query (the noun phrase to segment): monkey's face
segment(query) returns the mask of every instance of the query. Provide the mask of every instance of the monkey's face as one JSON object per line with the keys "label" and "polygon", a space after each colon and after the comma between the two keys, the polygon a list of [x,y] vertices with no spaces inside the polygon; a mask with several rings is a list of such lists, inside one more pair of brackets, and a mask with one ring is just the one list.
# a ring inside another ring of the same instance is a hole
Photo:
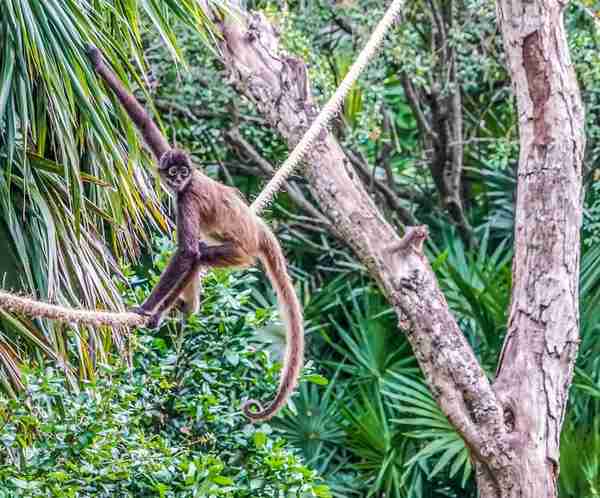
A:
{"label": "monkey's face", "polygon": [[176,193],[184,190],[191,178],[191,170],[189,166],[185,164],[173,164],[166,169],[160,171],[161,179],[165,185],[172,191]]}
{"label": "monkey's face", "polygon": [[188,157],[184,152],[176,150],[172,150],[164,154],[160,161],[159,168],[159,172],[161,180],[168,189],[175,193],[181,192],[187,187],[192,175],[192,169],[190,161]]}

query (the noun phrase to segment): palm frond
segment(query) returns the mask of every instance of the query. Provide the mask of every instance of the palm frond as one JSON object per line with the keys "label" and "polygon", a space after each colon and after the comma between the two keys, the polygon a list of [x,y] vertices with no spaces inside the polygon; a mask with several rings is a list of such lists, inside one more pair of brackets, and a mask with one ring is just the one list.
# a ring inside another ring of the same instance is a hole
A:
{"label": "palm frond", "polygon": [[[138,1],[86,0],[5,0],[0,11],[0,218],[0,228],[12,261],[1,268],[12,286],[41,298],[74,306],[119,309],[122,305],[116,282],[121,261],[137,257],[153,231],[165,230],[169,225],[149,171],[152,165],[132,125],[118,106],[112,105],[87,60],[84,47],[89,43],[98,45],[124,84],[147,95],[144,83],[148,69],[145,62],[142,35],[144,25],[155,31],[177,60],[181,54],[173,32],[173,21],[178,18],[191,25],[208,38],[210,25],[198,2],[191,0]],[[111,331],[77,330],[71,335],[53,324],[35,323],[3,316],[0,340],[13,345],[10,356],[6,347],[0,361],[5,372],[14,371],[14,364],[36,360],[35,351],[66,361],[69,341],[75,341],[80,371],[85,377],[93,373],[95,362],[106,358],[106,352],[120,335]]]}
{"label": "palm frond", "polygon": [[[427,470],[429,480],[437,476],[440,472],[445,471],[451,479],[460,474],[463,488],[472,474],[469,451],[461,437],[447,419],[431,395],[424,383],[420,380],[402,375],[392,374],[392,379],[387,382],[384,393],[398,412],[406,416],[392,419],[393,422],[407,428],[414,428],[402,434],[407,437],[427,441],[406,463],[404,476],[407,480],[416,465]],[[434,461],[433,466],[429,465]]]}

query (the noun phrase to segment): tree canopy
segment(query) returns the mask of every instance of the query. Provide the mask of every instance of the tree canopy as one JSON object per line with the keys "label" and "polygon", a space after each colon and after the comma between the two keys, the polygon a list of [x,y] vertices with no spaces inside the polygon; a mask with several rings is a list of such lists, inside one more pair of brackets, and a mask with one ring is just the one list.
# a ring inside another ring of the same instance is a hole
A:
{"label": "tree canopy", "polygon": [[[202,313],[183,327],[173,321],[157,332],[66,326],[0,311],[0,378],[4,387],[0,409],[0,480],[10,496],[43,496],[63,490],[65,496],[121,492],[125,496],[177,496],[193,491],[227,496],[276,496],[274,489],[301,489],[308,496],[476,496],[473,460],[462,433],[439,405],[441,388],[431,378],[455,378],[444,357],[422,373],[405,334],[416,317],[400,315],[405,305],[394,293],[395,273],[385,273],[372,250],[406,225],[426,224],[430,231],[424,252],[450,310],[443,338],[453,326],[474,353],[473,363],[481,366],[481,381],[493,380],[509,324],[512,289],[519,285],[510,266],[516,253],[532,256],[554,225],[547,221],[543,234],[520,247],[516,230],[518,171],[524,99],[514,86],[494,3],[480,0],[407,3],[380,53],[351,90],[325,144],[315,146],[303,169],[290,178],[266,217],[284,245],[304,308],[311,360],[291,406],[269,426],[247,429],[238,408],[245,391],[274,389],[281,341],[272,291],[260,273],[217,272],[209,278]],[[68,306],[117,310],[142,299],[170,251],[171,205],[152,175],[154,165],[130,122],[95,77],[85,58],[84,43],[98,44],[119,76],[147,107],[171,141],[189,150],[195,162],[216,179],[239,188],[252,201],[307,128],[302,116],[313,116],[335,90],[386,8],[378,1],[248,3],[247,11],[261,11],[263,21],[247,20],[256,34],[270,24],[277,26],[279,50],[226,52],[231,39],[218,30],[224,5],[169,1],[10,1],[0,8],[0,226],[2,287]],[[559,497],[592,497],[600,485],[598,428],[600,388],[598,203],[598,27],[594,4],[568,3],[564,13],[566,39],[585,109],[585,154],[582,158],[583,209],[578,305],[579,349],[561,439]],[[314,109],[295,107],[303,91],[300,79],[254,70],[273,62],[254,55],[284,52],[306,63]],[[553,286],[551,274],[539,266],[540,292]],[[83,412],[107,414],[77,426]],[[147,456],[137,461],[125,459],[127,453]]]}

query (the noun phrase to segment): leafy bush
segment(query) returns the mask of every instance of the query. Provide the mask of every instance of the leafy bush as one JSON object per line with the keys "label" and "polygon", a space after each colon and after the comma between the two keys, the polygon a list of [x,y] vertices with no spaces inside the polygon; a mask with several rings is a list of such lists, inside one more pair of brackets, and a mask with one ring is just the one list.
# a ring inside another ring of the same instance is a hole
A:
{"label": "leafy bush", "polygon": [[[397,330],[395,316],[379,290],[358,279],[350,281],[346,278],[331,281],[307,300],[304,316],[311,316],[313,327],[322,338],[318,353],[312,353],[322,367],[328,369],[330,382],[327,386],[302,385],[295,400],[295,410],[286,409],[273,425],[319,472],[326,481],[334,498],[367,497],[410,498],[473,497],[475,492],[468,452],[458,434],[451,426],[427,390],[406,337]],[[311,344],[318,343],[316,336]]]}
{"label": "leafy bush", "polygon": [[[119,360],[112,366],[104,365],[97,380],[78,389],[70,388],[61,369],[49,367],[28,372],[26,394],[20,399],[0,398],[0,497],[142,497],[265,496],[330,497],[327,486],[319,483],[314,471],[310,470],[285,448],[284,440],[273,437],[269,425],[252,426],[240,412],[240,402],[246,398],[270,399],[278,379],[278,368],[271,363],[266,353],[250,346],[254,332],[271,317],[270,311],[245,307],[253,275],[221,272],[206,279],[202,312],[184,324],[171,322],[155,333],[143,330],[133,337],[133,368],[126,368]],[[164,264],[164,252],[158,266]]]}

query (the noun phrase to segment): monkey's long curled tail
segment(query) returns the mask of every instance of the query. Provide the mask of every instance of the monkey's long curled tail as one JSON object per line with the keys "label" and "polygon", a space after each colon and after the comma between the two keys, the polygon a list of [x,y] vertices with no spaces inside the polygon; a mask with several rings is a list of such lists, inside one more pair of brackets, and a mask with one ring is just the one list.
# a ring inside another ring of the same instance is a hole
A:
{"label": "monkey's long curled tail", "polygon": [[287,272],[286,261],[278,241],[272,232],[267,227],[264,232],[265,236],[261,244],[261,252],[259,257],[277,294],[280,312],[286,327],[286,352],[280,377],[279,387],[275,397],[267,407],[263,409],[261,403],[255,400],[248,400],[242,407],[244,414],[254,422],[267,420],[274,416],[278,410],[284,406],[297,384],[303,363],[304,351],[304,335],[302,310],[291,280]]}

